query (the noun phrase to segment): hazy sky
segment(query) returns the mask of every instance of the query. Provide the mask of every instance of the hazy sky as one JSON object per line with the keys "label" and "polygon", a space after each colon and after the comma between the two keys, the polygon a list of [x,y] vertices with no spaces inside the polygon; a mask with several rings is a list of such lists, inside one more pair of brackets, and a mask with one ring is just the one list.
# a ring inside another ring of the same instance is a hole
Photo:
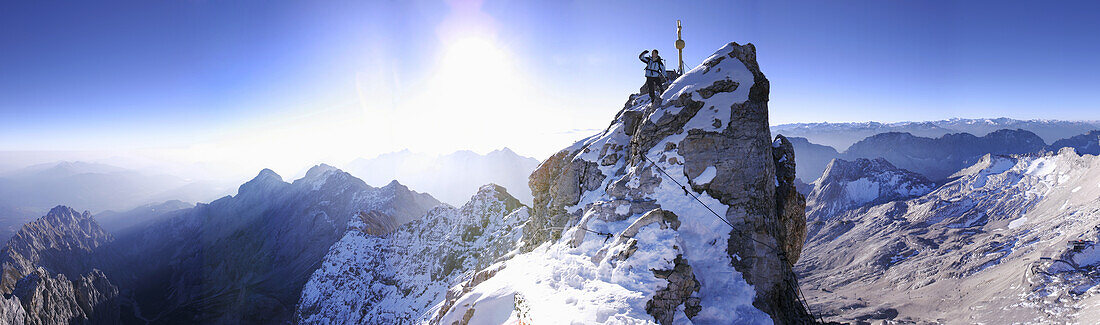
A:
{"label": "hazy sky", "polygon": [[605,126],[643,81],[643,65],[635,58],[642,49],[659,48],[667,59],[674,59],[675,19],[683,20],[686,65],[693,66],[728,41],[756,43],[762,69],[771,81],[771,122],[930,120],[954,117],[996,117],[1100,120],[1100,2],[1092,1],[816,1],[648,2],[636,1],[485,1],[143,1],[121,2],[63,1],[7,1],[0,5],[0,150],[145,150],[158,158],[237,163],[246,168],[264,166],[295,170],[306,163],[335,162],[407,148],[418,152],[441,153],[464,149],[485,152],[505,146],[539,159]]}

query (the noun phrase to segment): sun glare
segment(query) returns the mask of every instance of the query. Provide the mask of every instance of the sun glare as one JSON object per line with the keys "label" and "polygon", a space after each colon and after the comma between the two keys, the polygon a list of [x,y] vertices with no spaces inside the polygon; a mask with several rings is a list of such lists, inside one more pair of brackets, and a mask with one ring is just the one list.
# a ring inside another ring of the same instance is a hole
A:
{"label": "sun glare", "polygon": [[[527,100],[536,96],[533,89],[509,51],[489,38],[476,36],[457,37],[446,43],[428,80],[406,101],[397,105],[399,129],[405,135],[402,140],[410,147],[429,152],[441,152],[452,151],[456,148],[466,148],[476,150],[488,150],[499,146],[498,138],[507,133],[511,126],[522,122],[523,114],[529,112]],[[439,134],[446,134],[446,139],[437,138]]]}

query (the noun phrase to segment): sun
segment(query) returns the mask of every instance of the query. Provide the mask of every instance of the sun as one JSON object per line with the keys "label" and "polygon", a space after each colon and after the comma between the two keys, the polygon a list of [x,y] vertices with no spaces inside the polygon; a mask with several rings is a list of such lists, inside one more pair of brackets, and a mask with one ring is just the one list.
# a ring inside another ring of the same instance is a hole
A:
{"label": "sun", "polygon": [[442,91],[457,98],[472,97],[474,91],[486,86],[511,88],[513,86],[519,86],[522,78],[511,55],[499,44],[485,37],[473,36],[465,36],[453,40],[446,44],[439,61],[437,69],[431,78],[429,87],[435,90]]}

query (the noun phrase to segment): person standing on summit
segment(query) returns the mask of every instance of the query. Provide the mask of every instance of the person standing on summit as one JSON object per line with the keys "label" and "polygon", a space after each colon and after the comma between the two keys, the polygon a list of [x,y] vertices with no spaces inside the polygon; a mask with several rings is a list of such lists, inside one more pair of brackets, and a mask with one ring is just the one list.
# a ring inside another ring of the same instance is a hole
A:
{"label": "person standing on summit", "polygon": [[649,50],[643,51],[639,56],[639,58],[642,62],[647,64],[645,69],[646,83],[646,87],[648,88],[651,102],[656,103],[658,99],[656,95],[660,93],[659,89],[663,84],[663,79],[665,71],[665,67],[663,61],[659,55],[657,49],[653,49],[651,55],[647,57],[646,54],[650,52]]}

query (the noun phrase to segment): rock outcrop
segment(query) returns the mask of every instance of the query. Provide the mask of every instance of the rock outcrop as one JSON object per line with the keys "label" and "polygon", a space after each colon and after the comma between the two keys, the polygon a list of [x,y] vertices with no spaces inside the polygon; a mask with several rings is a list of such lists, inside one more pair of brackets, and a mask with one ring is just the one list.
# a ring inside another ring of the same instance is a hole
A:
{"label": "rock outcrop", "polygon": [[51,274],[41,267],[26,276],[17,283],[12,293],[22,303],[25,324],[118,324],[119,320],[118,290],[101,271],[95,270],[71,282],[64,274]]}
{"label": "rock outcrop", "polygon": [[796,174],[796,156],[792,143],[781,135],[777,135],[773,143],[773,157],[776,168],[776,212],[781,232],[779,237],[783,239],[782,247],[791,264],[796,263],[800,255],[806,236],[806,199],[804,195],[799,193]]}
{"label": "rock outcrop", "polygon": [[[698,322],[795,324],[813,321],[796,297],[791,264],[797,259],[805,229],[801,196],[795,191],[793,153],[790,144],[778,138],[779,148],[772,148],[767,107],[769,84],[757,65],[754,45],[729,44],[672,83],[655,105],[644,95],[632,95],[608,129],[562,150],[542,163],[529,179],[534,198],[531,220],[523,232],[524,253],[494,267],[477,286],[467,283],[454,304],[441,310],[441,323],[471,323],[504,321],[482,310],[498,310],[504,302],[521,322],[606,322],[694,320]],[[558,276],[559,272],[592,274],[578,278],[594,288],[622,287],[629,292],[598,291],[602,299],[577,294],[558,302],[557,294],[569,290],[544,288],[571,284]],[[606,315],[575,308],[588,304],[617,311]]]}

